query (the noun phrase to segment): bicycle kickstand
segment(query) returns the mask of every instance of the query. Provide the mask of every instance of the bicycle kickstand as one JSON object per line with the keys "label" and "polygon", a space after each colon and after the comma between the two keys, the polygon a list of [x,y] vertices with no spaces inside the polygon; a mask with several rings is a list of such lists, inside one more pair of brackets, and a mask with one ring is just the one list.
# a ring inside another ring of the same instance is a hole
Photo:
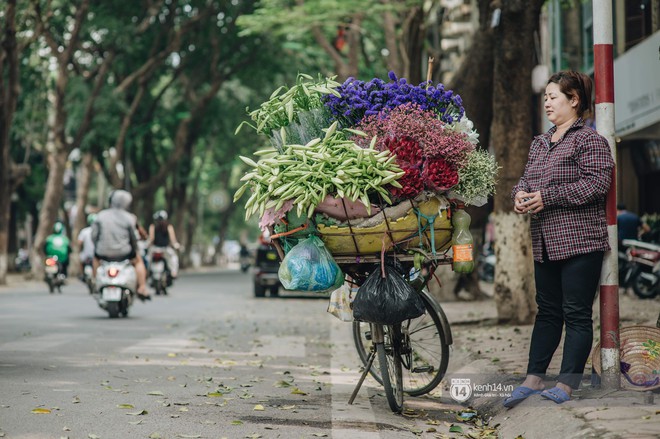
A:
{"label": "bicycle kickstand", "polygon": [[370,353],[366,363],[364,370],[350,398],[348,402],[349,405],[352,405],[367,375],[371,369],[373,363],[375,359],[376,352],[374,351]]}

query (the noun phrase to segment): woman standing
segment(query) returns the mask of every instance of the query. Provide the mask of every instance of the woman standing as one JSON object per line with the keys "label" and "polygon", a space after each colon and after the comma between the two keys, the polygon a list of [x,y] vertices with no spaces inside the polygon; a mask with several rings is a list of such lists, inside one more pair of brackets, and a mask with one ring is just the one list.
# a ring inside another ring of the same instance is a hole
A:
{"label": "woman standing", "polygon": [[[548,81],[544,96],[544,107],[547,117],[554,125],[549,131],[533,140],[523,176],[511,192],[515,212],[519,214],[531,214],[531,227],[535,272],[536,298],[538,310],[532,334],[526,380],[504,402],[504,407],[513,407],[534,393],[558,403],[570,400],[572,391],[579,387],[593,339],[592,306],[598,288],[604,252],[609,249],[605,207],[605,201],[610,185],[614,163],[607,140],[585,124],[584,120],[592,111],[592,81],[586,74],[570,71],[555,73]],[[564,326],[566,330],[560,373],[555,387],[544,390],[545,373],[560,342]]]}

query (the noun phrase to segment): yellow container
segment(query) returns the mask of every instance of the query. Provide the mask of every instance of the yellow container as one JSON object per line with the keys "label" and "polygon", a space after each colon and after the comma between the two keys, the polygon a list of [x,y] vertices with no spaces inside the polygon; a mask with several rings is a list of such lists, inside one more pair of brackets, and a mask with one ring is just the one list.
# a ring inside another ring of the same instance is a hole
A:
{"label": "yellow container", "polygon": [[[423,247],[430,252],[431,226],[425,227],[428,222],[426,218],[422,216],[418,224],[418,217],[412,206],[403,217],[393,220],[384,221],[376,226],[362,228],[358,227],[352,227],[352,235],[349,226],[326,226],[321,224],[317,226],[321,238],[329,251],[334,255],[374,254],[380,252],[384,246],[386,251],[390,250],[395,243],[404,249],[419,247],[420,242],[419,233],[419,223],[424,230]],[[448,210],[444,209],[439,212],[440,203],[435,197],[425,202],[420,203],[418,207],[421,213],[430,218],[437,214],[433,226],[436,251],[443,251],[449,247],[451,242],[451,222],[448,216]]]}

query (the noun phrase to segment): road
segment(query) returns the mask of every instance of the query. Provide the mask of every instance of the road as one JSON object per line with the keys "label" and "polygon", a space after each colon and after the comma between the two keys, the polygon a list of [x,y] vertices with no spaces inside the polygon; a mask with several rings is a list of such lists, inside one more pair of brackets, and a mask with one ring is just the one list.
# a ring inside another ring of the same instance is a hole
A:
{"label": "road", "polygon": [[[343,323],[326,313],[327,301],[314,296],[253,299],[249,275],[227,270],[223,272],[184,274],[167,297],[155,296],[151,302],[134,304],[128,318],[109,319],[76,279],[70,280],[60,295],[48,295],[45,282],[0,289],[0,437],[11,439],[73,438],[296,438],[323,437],[363,439],[415,437],[423,431],[443,431],[438,425],[455,417],[445,407],[429,398],[407,398],[407,416],[391,414],[381,387],[368,378],[353,406],[346,404],[359,377],[359,362],[352,343],[350,324]],[[432,419],[427,415],[434,409],[436,416]]]}

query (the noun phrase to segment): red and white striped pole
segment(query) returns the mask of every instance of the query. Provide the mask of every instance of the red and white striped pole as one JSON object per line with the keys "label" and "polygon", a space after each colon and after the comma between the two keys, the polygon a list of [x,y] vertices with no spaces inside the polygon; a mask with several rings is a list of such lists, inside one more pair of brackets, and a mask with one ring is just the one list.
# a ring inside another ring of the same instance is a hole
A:
{"label": "red and white striped pole", "polygon": [[[600,283],[601,361],[602,371],[601,375],[603,387],[617,390],[620,386],[619,314],[618,277],[618,264],[617,255],[618,251],[616,209],[616,165],[606,203],[608,234],[611,251],[606,253],[603,264]],[[612,0],[593,0],[595,102],[596,124],[598,132],[606,138],[610,146],[613,158],[616,164],[616,153],[614,111],[613,29],[612,10]]]}

